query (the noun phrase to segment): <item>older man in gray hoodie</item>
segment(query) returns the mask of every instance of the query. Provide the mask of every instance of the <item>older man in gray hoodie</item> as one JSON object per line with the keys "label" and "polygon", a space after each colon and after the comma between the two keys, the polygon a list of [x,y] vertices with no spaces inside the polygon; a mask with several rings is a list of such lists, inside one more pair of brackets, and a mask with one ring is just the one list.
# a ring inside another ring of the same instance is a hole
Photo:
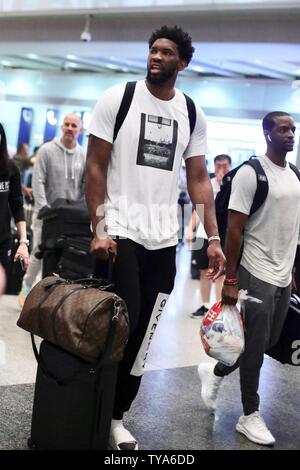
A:
{"label": "older man in gray hoodie", "polygon": [[33,246],[29,262],[29,267],[24,277],[21,291],[19,295],[19,304],[23,306],[26,296],[34,284],[37,276],[41,268],[41,260],[37,259],[35,255],[41,242],[42,225],[42,221],[37,218],[38,213],[43,206],[50,206],[57,198],[65,198],[71,200],[77,200],[84,197],[84,182],[85,154],[81,146],[78,144],[77,139],[82,130],[81,120],[78,115],[72,113],[65,116],[62,126],[62,136],[44,144],[39,150],[33,173],[33,193],[35,202],[33,218]]}

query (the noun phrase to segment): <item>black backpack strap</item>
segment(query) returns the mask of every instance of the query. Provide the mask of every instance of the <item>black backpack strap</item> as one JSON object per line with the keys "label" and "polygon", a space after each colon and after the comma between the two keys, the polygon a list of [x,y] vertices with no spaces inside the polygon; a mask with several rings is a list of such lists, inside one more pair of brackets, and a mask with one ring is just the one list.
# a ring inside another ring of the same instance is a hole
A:
{"label": "black backpack strap", "polygon": [[249,215],[251,215],[259,209],[265,201],[268,194],[269,187],[267,177],[258,159],[254,158],[250,158],[250,159],[243,163],[249,165],[255,170],[257,179],[257,187],[252,204]]}
{"label": "black backpack strap", "polygon": [[300,173],[297,167],[293,164],[289,162],[289,165],[292,171],[294,171],[294,172],[298,178],[300,182]]}
{"label": "black backpack strap", "polygon": [[185,97],[188,113],[190,129],[190,135],[191,135],[195,127],[196,121],[196,109],[194,101],[188,96],[183,93]]}
{"label": "black backpack strap", "polygon": [[115,141],[117,137],[119,131],[126,117],[130,107],[133,97],[137,81],[130,81],[132,82],[127,82],[125,88],[122,100],[116,118],[114,130],[113,141]]}

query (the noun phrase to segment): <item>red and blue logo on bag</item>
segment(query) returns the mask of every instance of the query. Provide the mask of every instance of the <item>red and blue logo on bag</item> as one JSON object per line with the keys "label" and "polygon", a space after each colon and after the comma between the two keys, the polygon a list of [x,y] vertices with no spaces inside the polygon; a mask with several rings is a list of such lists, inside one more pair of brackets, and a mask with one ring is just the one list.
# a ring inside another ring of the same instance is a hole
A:
{"label": "red and blue logo on bag", "polygon": [[220,301],[214,304],[205,315],[203,319],[202,325],[204,326],[208,326],[212,324],[220,314],[222,309],[222,302]]}

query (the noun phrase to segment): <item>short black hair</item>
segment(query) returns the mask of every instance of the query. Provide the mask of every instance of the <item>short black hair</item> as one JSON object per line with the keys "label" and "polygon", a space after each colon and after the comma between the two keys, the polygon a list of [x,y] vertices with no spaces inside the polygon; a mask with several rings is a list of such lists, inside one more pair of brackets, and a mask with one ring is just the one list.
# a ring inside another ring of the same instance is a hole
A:
{"label": "short black hair", "polygon": [[263,117],[262,126],[263,130],[271,131],[271,130],[274,126],[275,125],[274,118],[284,116],[289,116],[290,118],[290,114],[280,111],[276,111],[268,113],[264,118]]}
{"label": "short black hair", "polygon": [[154,31],[149,39],[148,43],[150,49],[153,44],[157,39],[164,38],[174,42],[177,45],[180,58],[188,64],[192,58],[195,49],[192,45],[192,39],[190,35],[182,30],[182,28],[177,26],[171,27],[165,25],[160,28]]}
{"label": "short black hair", "polygon": [[231,157],[227,154],[221,154],[217,155],[214,159],[214,163],[216,163],[218,161],[222,161],[227,159],[229,164],[231,165],[232,163]]}

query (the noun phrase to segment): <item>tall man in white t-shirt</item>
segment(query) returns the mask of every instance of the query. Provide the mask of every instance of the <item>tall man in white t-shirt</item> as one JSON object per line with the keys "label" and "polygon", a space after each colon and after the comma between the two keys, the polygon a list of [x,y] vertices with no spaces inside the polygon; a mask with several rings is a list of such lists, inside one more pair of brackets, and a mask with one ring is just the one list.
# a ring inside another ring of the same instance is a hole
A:
{"label": "tall man in white t-shirt", "polygon": [[188,65],[194,50],[189,35],[180,28],[164,26],[152,34],[149,40],[148,70],[146,79],[137,82],[131,106],[115,140],[113,140],[115,122],[124,91],[125,85],[113,87],[107,90],[97,104],[91,118],[86,175],[86,197],[92,222],[94,237],[91,247],[98,256],[107,259],[109,248],[115,253],[114,271],[116,291],[127,303],[131,327],[130,336],[118,374],[115,403],[110,438],[111,447],[118,450],[137,449],[138,445],[135,439],[123,425],[123,413],[128,411],[138,391],[150,342],[168,296],[173,289],[175,274],[175,259],[178,227],[177,214],[177,202],[178,180],[182,157],[186,162],[188,190],[193,204],[205,204],[204,226],[209,238],[208,254],[210,259],[211,277],[216,278],[223,272],[225,259],[220,244],[215,216],[213,194],[205,163],[205,154],[207,150],[205,117],[201,110],[197,108],[195,128],[191,134],[185,96],[175,87],[176,75]]}
{"label": "tall man in white t-shirt", "polygon": [[[257,185],[255,170],[248,165],[243,165],[236,174],[232,182],[232,189],[229,205],[229,215],[225,249],[227,264],[222,296],[222,302],[231,306],[237,303],[238,289],[246,289],[250,295],[263,301],[259,304],[246,302],[244,308],[245,334],[245,350],[237,363],[232,368],[219,363],[217,365],[201,363],[199,367],[199,372],[202,383],[201,395],[208,408],[215,409],[218,389],[223,378],[239,366],[240,370],[241,392],[244,415],[239,418],[236,429],[250,440],[259,444],[270,445],[274,444],[275,440],[259,413],[259,397],[258,393],[260,370],[263,363],[264,353],[278,341],[290,303],[292,270],[296,251],[299,230],[300,212],[300,186],[298,177],[286,161],[286,154],[294,148],[295,123],[291,116],[283,112],[273,112],[266,115],[263,121],[263,130],[267,145],[267,151],[259,160],[265,172],[269,186],[267,198],[261,207],[249,217],[250,211]],[[239,261],[242,238],[244,243],[241,261]]]}

